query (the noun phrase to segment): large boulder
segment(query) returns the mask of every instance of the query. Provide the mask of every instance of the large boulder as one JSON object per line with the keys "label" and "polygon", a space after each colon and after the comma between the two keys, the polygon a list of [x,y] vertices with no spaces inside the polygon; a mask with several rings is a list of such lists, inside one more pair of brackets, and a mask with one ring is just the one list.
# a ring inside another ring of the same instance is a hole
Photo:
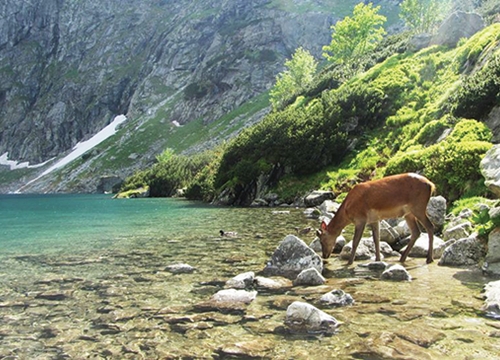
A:
{"label": "large boulder", "polygon": [[309,333],[334,334],[340,324],[335,318],[307,303],[296,301],[295,300],[287,309],[285,324],[292,332]]}
{"label": "large boulder", "polygon": [[431,45],[442,45],[450,47],[455,47],[460,39],[464,38],[468,38],[484,28],[485,24],[483,19],[478,13],[469,13],[458,11],[449,16],[441,25],[438,30],[437,34],[433,36],[430,42]]}
{"label": "large boulder", "polygon": [[328,200],[332,200],[335,199],[335,195],[333,192],[329,191],[324,191],[316,190],[307,195],[304,199],[305,205],[310,207],[311,206],[317,206],[321,205],[324,201]]}
{"label": "large boulder", "polygon": [[311,268],[314,268],[321,274],[323,270],[323,263],[321,257],[302,240],[293,235],[288,235],[279,245],[273,254],[270,260],[263,271],[266,276],[283,276],[294,280],[298,274],[304,270]]}
{"label": "large boulder", "polygon": [[478,236],[474,234],[467,238],[457,240],[457,241],[446,248],[443,253],[438,264],[438,265],[455,266],[472,266],[476,265],[484,258],[486,251],[484,244],[476,237]]}
{"label": "large boulder", "polygon": [[436,228],[441,229],[445,221],[446,211],[447,207],[446,200],[443,196],[436,196],[430,198],[427,208],[427,213],[429,218]]}
{"label": "large boulder", "polygon": [[496,318],[500,318],[500,280],[492,282],[485,285],[484,292],[485,299],[485,303],[482,309],[490,315]]}
{"label": "large boulder", "polygon": [[489,189],[493,193],[498,197],[500,197],[500,144],[496,144],[491,149],[486,152],[485,156],[480,163],[480,169],[482,174],[485,179],[485,184]]}
{"label": "large boulder", "polygon": [[493,230],[489,235],[488,242],[488,249],[483,267],[484,273],[490,276],[500,276],[500,229],[496,228],[498,229]]}

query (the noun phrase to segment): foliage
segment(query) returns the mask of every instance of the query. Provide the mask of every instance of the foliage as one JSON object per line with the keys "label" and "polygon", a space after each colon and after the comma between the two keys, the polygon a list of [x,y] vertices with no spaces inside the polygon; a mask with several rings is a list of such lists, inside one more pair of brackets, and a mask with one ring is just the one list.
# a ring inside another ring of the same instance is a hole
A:
{"label": "foliage", "polygon": [[467,197],[454,201],[449,212],[455,216],[459,215],[461,211],[468,209],[472,211],[473,215],[471,221],[479,235],[486,236],[495,228],[500,226],[500,218],[491,218],[489,215],[489,209],[498,205],[498,200],[493,200],[478,196],[474,196],[470,197]]}
{"label": "foliage", "polygon": [[400,153],[388,161],[386,171],[387,175],[405,172],[417,172],[422,173],[431,179],[436,184],[438,191],[450,200],[455,200],[460,196],[467,193],[471,194],[476,193],[481,194],[485,193],[484,180],[479,170],[479,164],[486,151],[491,148],[491,132],[484,124],[471,120],[462,120],[457,124],[452,132],[444,141],[428,147]]}
{"label": "foliage", "polygon": [[379,15],[380,6],[374,8],[372,2],[367,5],[360,3],[354,7],[352,18],[348,16],[331,27],[333,31],[331,43],[323,48],[323,56],[328,60],[343,66],[349,77],[360,70],[360,59],[369,52],[374,50],[379,42],[383,39],[385,32],[383,25],[387,19],[383,15]]}
{"label": "foliage", "polygon": [[306,50],[301,47],[296,50],[291,59],[286,61],[285,64],[286,70],[278,75],[276,79],[276,83],[270,91],[270,98],[273,109],[277,109],[281,107],[285,101],[295,94],[299,93],[303,89],[311,83],[316,72],[317,67],[317,63],[313,56]]}
{"label": "foliage", "polygon": [[500,103],[500,56],[497,55],[492,57],[482,69],[475,73],[464,78],[462,85],[456,91],[451,98],[451,106],[454,116],[474,118],[479,120],[484,118],[492,109],[492,108]]}
{"label": "foliage", "polygon": [[135,189],[142,187],[149,187],[151,197],[167,197],[175,195],[177,190],[187,187],[192,181],[196,179],[197,174],[213,163],[213,152],[206,152],[193,156],[175,155],[171,149],[167,149],[162,154],[158,156],[158,162],[151,168],[147,170],[138,172],[126,179],[124,184],[121,189],[122,192]]}
{"label": "foliage", "polygon": [[400,5],[401,10],[400,12],[400,16],[408,27],[415,33],[421,33],[432,32],[437,25],[443,20],[445,15],[450,7],[450,1],[426,0],[404,0]]}

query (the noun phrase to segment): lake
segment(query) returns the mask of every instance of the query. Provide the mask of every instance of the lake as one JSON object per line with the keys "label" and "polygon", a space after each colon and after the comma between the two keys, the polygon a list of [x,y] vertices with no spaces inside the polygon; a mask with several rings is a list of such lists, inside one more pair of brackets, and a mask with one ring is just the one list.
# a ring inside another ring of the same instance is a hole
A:
{"label": "lake", "polygon": [[[223,286],[226,280],[246,271],[260,272],[285,235],[296,233],[295,227],[318,226],[318,220],[305,219],[303,209],[239,208],[218,207],[176,199],[113,199],[107,195],[0,195],[0,359],[194,359],[231,358],[308,359],[340,358],[383,359],[496,359],[500,351],[500,322],[484,317],[480,309],[483,303],[480,291],[487,280],[475,269],[457,269],[425,264],[425,259],[410,259],[405,265],[414,279],[404,283],[382,281],[359,265],[367,262],[357,261],[349,268],[335,256],[326,261],[324,275],[328,281],[324,286],[287,288],[280,291],[259,291],[257,298],[241,313],[196,310],[196,305],[207,300]],[[347,308],[321,308],[342,322],[338,333],[332,336],[291,334],[281,331],[288,304],[298,300],[318,306],[318,297],[334,289],[341,289],[353,296],[355,304]],[[186,262],[196,268],[195,273],[175,275],[165,270],[167,265]],[[219,237],[220,229],[239,232],[236,238]],[[315,236],[311,233],[300,237],[308,244]],[[388,263],[396,263],[398,258],[388,258]]]}

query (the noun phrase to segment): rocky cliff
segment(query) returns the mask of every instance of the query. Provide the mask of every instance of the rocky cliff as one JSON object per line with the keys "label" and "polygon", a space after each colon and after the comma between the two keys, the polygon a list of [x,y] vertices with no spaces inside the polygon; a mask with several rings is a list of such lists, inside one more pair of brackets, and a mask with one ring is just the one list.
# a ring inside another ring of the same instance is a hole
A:
{"label": "rocky cliff", "polygon": [[330,25],[335,21],[333,13],[306,12],[300,13],[274,7],[271,1],[263,0],[204,1],[132,0],[79,1],[75,0],[40,0],[22,1],[6,0],[0,8],[0,155],[9,151],[9,158],[37,163],[58,155],[103,127],[119,114],[135,117],[146,112],[156,103],[169,96],[178,96],[168,116],[182,124],[201,117],[204,122],[210,122],[271,86],[285,59],[299,46],[304,46],[319,57],[322,45],[329,43]]}

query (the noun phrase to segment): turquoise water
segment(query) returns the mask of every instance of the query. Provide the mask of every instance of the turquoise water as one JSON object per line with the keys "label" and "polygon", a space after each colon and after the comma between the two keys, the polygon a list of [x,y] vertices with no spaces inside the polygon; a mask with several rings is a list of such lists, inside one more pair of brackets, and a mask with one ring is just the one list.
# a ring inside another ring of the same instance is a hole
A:
{"label": "turquoise water", "polygon": [[[271,291],[260,289],[257,298],[243,312],[227,313],[216,309],[200,312],[197,308],[223,287],[226,280],[247,271],[260,272],[280,242],[297,227],[318,226],[318,220],[305,219],[302,209],[238,208],[218,207],[176,199],[113,199],[107,195],[0,195],[0,359],[207,359],[231,357],[277,359],[390,359],[497,359],[500,352],[498,323],[481,316],[481,290],[485,280],[477,270],[440,267],[435,263],[426,266],[425,259],[411,259],[404,264],[413,278],[412,282],[383,282],[360,266],[361,260],[349,267],[335,255],[325,262],[326,285],[307,287],[297,286]],[[287,334],[282,332],[287,306],[294,301],[304,301],[319,307],[318,297],[334,289],[341,289],[352,295],[356,302],[351,308],[322,308],[343,323],[338,334],[331,337]],[[196,271],[189,274],[170,274],[166,266],[184,262],[195,267]],[[219,237],[219,229],[239,232],[236,238]],[[311,232],[301,237],[307,244],[313,240],[315,234]],[[398,262],[396,257],[386,259],[390,263]]]}

